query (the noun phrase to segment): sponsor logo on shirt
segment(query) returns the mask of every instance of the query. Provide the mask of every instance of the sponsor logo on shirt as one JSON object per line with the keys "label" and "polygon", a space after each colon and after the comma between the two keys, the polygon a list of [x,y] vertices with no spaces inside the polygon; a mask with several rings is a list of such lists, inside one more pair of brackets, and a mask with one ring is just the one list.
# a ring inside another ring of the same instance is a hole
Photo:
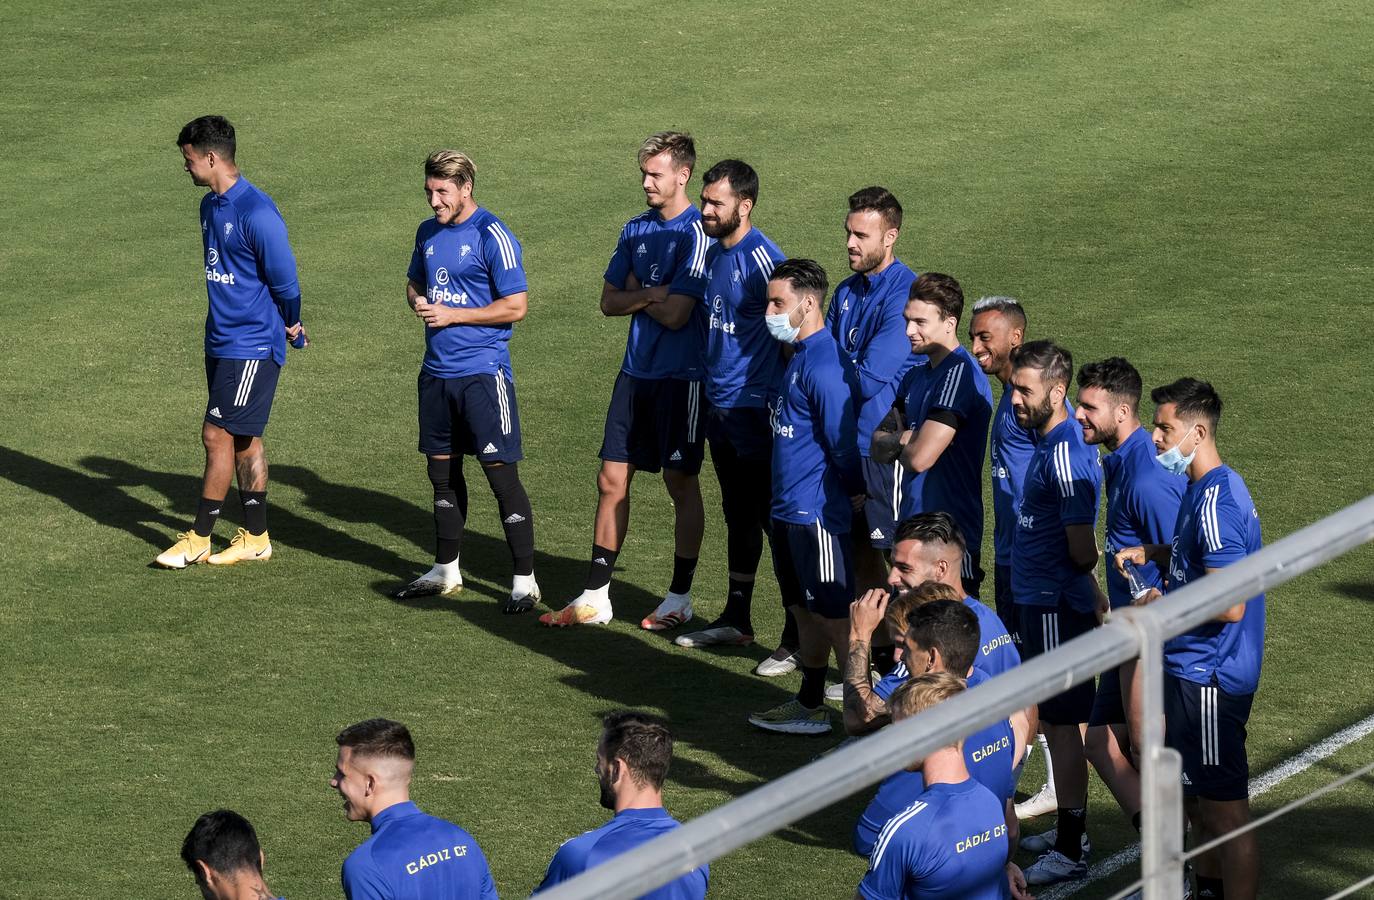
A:
{"label": "sponsor logo on shirt", "polygon": [[219,252],[217,248],[211,247],[207,253],[207,265],[212,267],[218,265],[219,261]]}
{"label": "sponsor logo on shirt", "polygon": [[859,329],[855,327],[849,330],[846,340],[847,342],[847,349],[853,351],[857,348]]}
{"label": "sponsor logo on shirt", "polygon": [[440,285],[448,285],[450,278],[447,268],[441,266],[436,270],[435,275],[436,282]]}
{"label": "sponsor logo on shirt", "polygon": [[1019,527],[1029,530],[1033,530],[1035,517],[1034,515],[1026,515],[1018,513],[1018,523]]}
{"label": "sponsor logo on shirt", "polygon": [[712,302],[712,307],[713,311],[709,318],[708,327],[711,329],[719,329],[724,334],[728,334],[732,335],[736,333],[736,322],[727,322],[722,316],[715,314],[723,309],[723,299],[720,295],[716,295]]}

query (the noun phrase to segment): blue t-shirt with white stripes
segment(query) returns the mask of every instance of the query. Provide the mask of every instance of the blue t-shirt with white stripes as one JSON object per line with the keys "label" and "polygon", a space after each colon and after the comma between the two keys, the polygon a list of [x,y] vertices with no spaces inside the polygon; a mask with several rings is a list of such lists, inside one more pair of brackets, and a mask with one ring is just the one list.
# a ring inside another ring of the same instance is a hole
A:
{"label": "blue t-shirt with white stripes", "polygon": [[372,835],[352,852],[344,862],[341,878],[346,900],[496,900],[497,893],[485,856],[473,836],[455,824],[423,813],[412,801],[394,804],[376,815],[371,820]]}
{"label": "blue t-shirt with white stripes", "polygon": [[[670,293],[699,298],[705,295],[706,253],[711,241],[702,228],[700,211],[693,205],[670,220],[664,220],[658,210],[650,209],[626,222],[603,278],[615,290],[625,290],[628,276],[633,272],[641,287],[669,286]],[[686,324],[678,330],[668,329],[643,310],[632,314],[622,368],[623,373],[641,379],[677,378],[692,381],[703,380],[707,319],[703,303],[696,302]]]}
{"label": "blue t-shirt with white stripes", "polygon": [[898,391],[898,405],[915,437],[926,421],[936,415],[953,416],[957,423],[954,438],[933,465],[921,477],[904,470],[900,518],[904,519],[922,512],[942,511],[952,515],[968,546],[978,552],[982,546],[984,522],[982,479],[989,424],[992,414],[992,394],[986,378],[971,353],[960,344],[935,366],[914,366],[908,370]]}
{"label": "blue t-shirt with white stripes", "polygon": [[1086,444],[1079,424],[1070,416],[1039,440],[1028,464],[1019,507],[1011,567],[1013,601],[1020,606],[1057,607],[1062,600],[1083,614],[1094,611],[1096,597],[1092,573],[1079,570],[1070,559],[1065,526],[1079,524],[1096,524],[1102,475],[1097,449]]}
{"label": "blue t-shirt with white stripes", "polygon": [[[550,863],[543,880],[534,893],[539,893],[565,881],[675,829],[681,826],[664,808],[628,808],[619,812],[609,821],[600,827],[568,840],[561,846]],[[642,900],[700,900],[706,896],[709,882],[709,866],[703,865],[644,895]]]}
{"label": "blue t-shirt with white stripes", "polygon": [[295,259],[289,244],[284,220],[271,198],[241,175],[222,195],[211,192],[202,197],[200,212],[209,307],[206,320],[205,353],[208,357],[226,359],[272,359],[280,366],[286,359],[285,327],[299,322],[300,294]]}
{"label": "blue t-shirt with white stripes", "polygon": [[[428,302],[458,308],[478,308],[488,306],[498,299],[527,291],[527,283],[522,261],[522,247],[502,221],[483,207],[478,207],[465,221],[443,225],[432,217],[419,225],[407,277],[423,287]],[[494,325],[455,324],[436,329],[425,327],[426,347],[422,370],[435,377],[452,378],[501,372],[508,378],[513,377],[508,349],[513,323]]]}
{"label": "blue t-shirt with white stripes", "polygon": [[[766,328],[767,286],[772,269],[786,257],[758,228],[753,228],[733,248],[714,241],[705,253],[707,278],[703,285],[691,277],[674,283],[672,291],[705,300],[708,312],[705,382],[706,394],[712,406],[721,408],[764,407],[775,398],[786,363],[783,344],[772,337]],[[695,294],[701,284],[705,294]]]}
{"label": "blue t-shirt with white stripes", "polygon": [[858,887],[858,894],[868,900],[933,900],[937,898],[960,898],[964,900],[1002,900],[1008,892],[1005,865],[1008,858],[1008,841],[1003,802],[973,778],[954,784],[942,783],[929,786],[910,805],[892,817],[877,836],[870,858],[869,868]]}
{"label": "blue t-shirt with white stripes", "polygon": [[[1109,552],[1139,545],[1168,545],[1172,541],[1180,503],[1188,482],[1185,476],[1171,474],[1158,464],[1153,444],[1148,433],[1143,427],[1137,429],[1111,453],[1102,457],[1106,503],[1106,543]],[[1107,593],[1112,608],[1130,605],[1133,601],[1127,580],[1118,573],[1112,560],[1108,558],[1106,568]],[[1148,562],[1136,569],[1145,585],[1162,589],[1162,573],[1154,562]]]}
{"label": "blue t-shirt with white stripes", "polygon": [[[1189,485],[1179,509],[1166,585],[1171,592],[1206,575],[1206,570],[1226,567],[1263,548],[1259,516],[1243,478],[1228,467],[1221,464]],[[1164,643],[1164,671],[1184,679],[1208,686],[1214,679],[1226,693],[1241,695],[1254,693],[1258,686],[1262,663],[1266,620],[1265,597],[1262,593],[1247,601],[1242,620],[1232,623],[1207,622]]]}

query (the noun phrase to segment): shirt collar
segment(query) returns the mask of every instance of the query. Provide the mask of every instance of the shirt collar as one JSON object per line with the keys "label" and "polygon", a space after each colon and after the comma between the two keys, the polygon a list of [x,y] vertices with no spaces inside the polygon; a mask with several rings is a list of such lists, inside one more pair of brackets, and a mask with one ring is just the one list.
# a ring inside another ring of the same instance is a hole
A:
{"label": "shirt collar", "polygon": [[655,807],[653,808],[633,808],[622,810],[614,815],[615,819],[627,818],[642,819],[648,820],[653,819],[666,819],[670,816],[664,807]]}
{"label": "shirt collar", "polygon": [[222,200],[232,201],[247,190],[249,183],[247,179],[240,174],[234,183],[221,195],[217,197]]}
{"label": "shirt collar", "polygon": [[371,822],[371,827],[374,834],[382,827],[394,819],[421,814],[418,806],[412,801],[406,801],[390,806],[373,816]]}

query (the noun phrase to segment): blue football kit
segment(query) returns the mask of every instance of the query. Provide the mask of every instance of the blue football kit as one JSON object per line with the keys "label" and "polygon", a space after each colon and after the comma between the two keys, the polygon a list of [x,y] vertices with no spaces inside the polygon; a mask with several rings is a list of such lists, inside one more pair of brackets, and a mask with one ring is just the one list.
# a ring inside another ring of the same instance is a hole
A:
{"label": "blue football kit", "polygon": [[240,436],[262,436],[268,421],[281,366],[286,358],[285,326],[299,323],[301,298],[295,263],[283,218],[271,198],[241,175],[223,194],[209,192],[201,199],[200,210],[208,301],[204,343],[207,390],[205,421]]}
{"label": "blue football kit", "polygon": [[854,273],[836,287],[826,314],[826,326],[856,369],[860,391],[857,434],[868,500],[863,511],[870,544],[879,548],[890,548],[901,504],[898,463],[881,465],[869,459],[871,436],[894,403],[897,387],[908,368],[921,358],[913,353],[905,333],[903,311],[916,273],[896,259],[877,274]]}
{"label": "blue football kit", "polygon": [[[656,808],[622,810],[602,826],[565,842],[559,849],[550,863],[545,876],[535,893],[541,892],[681,826],[662,807]],[[706,896],[709,880],[709,867],[704,865],[642,896],[646,900],[700,900]]]}
{"label": "blue football kit", "polygon": [[984,517],[982,477],[992,405],[991,388],[971,352],[959,345],[937,365],[911,366],[899,387],[897,404],[914,436],[928,420],[934,419],[956,429],[952,441],[931,467],[919,477],[904,471],[900,520],[924,512],[944,511],[954,517],[967,546],[962,575],[968,588],[976,587],[982,576],[980,564]]}
{"label": "blue football kit", "polygon": [[[990,677],[998,675],[1020,664],[1020,656],[1007,630],[996,613],[976,598],[966,596],[962,602],[973,611],[978,619],[980,634],[980,650],[974,662],[975,671]],[[910,676],[904,662],[899,661],[888,674],[882,677],[873,687],[874,693],[884,701]]]}
{"label": "blue football kit", "polygon": [[412,801],[393,805],[374,816],[371,822],[372,835],[352,852],[343,864],[342,881],[345,897],[355,900],[495,900],[497,894],[485,856],[472,835],[454,824],[423,813]]}
{"label": "blue football kit", "polygon": [[[1183,756],[1184,794],[1222,801],[1245,799],[1248,795],[1249,770],[1245,747],[1246,727],[1261,672],[1266,619],[1265,598],[1261,593],[1246,602],[1242,620],[1231,623],[1207,622],[1164,643],[1166,742]],[[1259,516],[1243,479],[1226,465],[1219,465],[1188,486],[1179,509],[1165,589],[1172,592],[1204,576],[1207,570],[1232,565],[1263,547]]]}
{"label": "blue football kit", "polygon": [[[521,433],[509,347],[513,323],[495,325],[457,324],[436,328],[425,327],[426,350],[418,379],[420,451],[429,455],[474,455],[485,463],[515,463],[522,458]],[[445,225],[430,217],[418,226],[407,278],[423,290],[425,302],[463,309],[485,308],[499,299],[528,291],[521,245],[503,222],[485,208],[477,207],[465,220]]]}
{"label": "blue football kit", "polygon": [[1016,530],[1017,516],[1025,473],[1037,442],[1037,436],[1034,431],[1024,428],[1017,423],[1012,403],[1012,388],[1005,384],[992,421],[990,440],[990,467],[994,512],[994,540],[995,564],[1010,567]]}
{"label": "blue football kit", "polygon": [[928,786],[911,805],[894,815],[880,831],[870,856],[869,868],[858,887],[858,894],[868,900],[955,900],[1002,900],[1008,891],[1005,867],[1008,857],[1008,840],[1003,802],[974,778],[955,784],[942,783]]}
{"label": "blue football kit", "polygon": [[773,411],[772,496],[772,543],[775,569],[785,605],[801,604],[830,618],[846,618],[853,591],[852,548],[844,536],[849,533],[852,517],[849,497],[863,494],[863,480],[857,444],[856,412],[858,386],[854,368],[825,329],[793,344],[795,352],[787,367]]}

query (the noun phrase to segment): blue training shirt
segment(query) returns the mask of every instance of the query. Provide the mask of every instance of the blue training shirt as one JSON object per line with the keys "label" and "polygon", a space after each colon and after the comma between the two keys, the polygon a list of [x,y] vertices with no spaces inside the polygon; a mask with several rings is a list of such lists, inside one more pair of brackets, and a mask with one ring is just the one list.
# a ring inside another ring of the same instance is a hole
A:
{"label": "blue training shirt", "polygon": [[[1221,464],[1188,486],[1180,506],[1166,585],[1170,592],[1206,575],[1206,570],[1226,567],[1263,548],[1259,516],[1243,479],[1227,466]],[[1254,693],[1258,686],[1262,662],[1266,615],[1263,593],[1248,600],[1242,620],[1235,623],[1207,622],[1164,643],[1164,670],[1180,678],[1206,685],[1216,682],[1227,693],[1241,695]]]}
{"label": "blue training shirt", "polygon": [[1011,567],[1013,600],[1016,604],[1043,607],[1057,607],[1063,598],[1078,612],[1092,612],[1095,607],[1094,576],[1076,568],[1070,560],[1065,526],[1079,524],[1095,525],[1102,474],[1097,451],[1084,442],[1081,427],[1071,416],[1052,429],[1037,444],[1027,468],[1020,502]]}
{"label": "blue training shirt", "polygon": [[914,365],[906,373],[898,390],[898,403],[914,436],[932,415],[953,416],[957,421],[955,436],[933,465],[919,477],[908,471],[903,472],[901,520],[922,512],[944,511],[953,517],[971,550],[979,551],[982,545],[984,521],[982,477],[992,410],[992,396],[987,380],[971,353],[960,344],[936,366]]}
{"label": "blue training shirt", "polygon": [[[618,291],[626,289],[627,278],[632,272],[642,287],[668,285],[671,293],[700,298],[705,294],[705,254],[711,242],[702,228],[700,211],[694,206],[689,206],[671,220],[664,220],[657,210],[651,209],[631,219],[624,227],[604,276],[605,282]],[[707,318],[702,303],[696,303],[687,323],[678,330],[668,329],[643,310],[632,313],[622,371],[631,376],[644,379],[678,378],[693,381],[702,381]]]}
{"label": "blue training shirt", "polygon": [[893,405],[899,384],[906,371],[922,356],[912,353],[903,312],[916,273],[899,260],[895,260],[881,272],[872,276],[855,272],[837,286],[826,314],[826,325],[857,371],[861,404],[858,410],[859,453],[868,458],[871,436]]}
{"label": "blue training shirt", "polygon": [[848,534],[852,519],[850,497],[865,493],[858,447],[856,417],[858,390],[856,372],[827,329],[822,329],[793,345],[796,350],[786,369],[772,416],[774,439],[772,453],[772,517],[788,523],[808,525],[819,521],[830,534]]}
{"label": "blue training shirt", "polygon": [[200,211],[209,306],[206,322],[205,353],[208,357],[230,359],[272,359],[281,366],[286,360],[285,326],[299,323],[300,293],[295,259],[289,244],[284,220],[271,198],[241,175],[222,195],[210,191],[201,200]]}
{"label": "blue training shirt", "polygon": [[[534,893],[539,893],[680,826],[662,807],[656,808],[622,810],[600,827],[564,842],[551,861],[544,879]],[[709,867],[704,865],[641,897],[647,900],[700,900],[706,896],[709,880]]]}
{"label": "blue training shirt", "polygon": [[1012,388],[1005,384],[992,423],[990,442],[990,470],[992,485],[994,516],[994,548],[996,565],[1010,566],[1016,530],[1017,516],[1025,473],[1036,445],[1036,433],[1017,424],[1012,404]]}
{"label": "blue training shirt", "polygon": [[937,898],[960,898],[964,900],[1001,900],[1007,890],[1005,867],[1008,856],[1008,841],[1003,802],[972,777],[958,784],[941,783],[927,787],[912,804],[896,814],[883,826],[871,853],[868,871],[858,886],[858,894],[869,900],[933,900]]}
{"label": "blue training shirt", "polygon": [[[691,278],[675,283],[673,290],[705,301],[709,311],[705,358],[705,390],[711,405],[718,408],[764,407],[775,397],[786,365],[784,346],[770,335],[765,324],[768,280],[775,265],[787,257],[758,228],[752,228],[739,243],[728,249],[717,240],[706,251],[705,264],[707,276],[704,284]],[[705,293],[694,293],[700,284]]]}
{"label": "blue training shirt", "polygon": [[[1169,474],[1156,460],[1154,446],[1144,427],[1137,429],[1111,453],[1101,459],[1106,495],[1106,543],[1110,553],[1128,547],[1148,544],[1169,545],[1172,541],[1180,502],[1187,484],[1186,476]],[[1112,609],[1133,603],[1127,580],[1117,572],[1113,559],[1107,559],[1107,592]],[[1162,573],[1153,561],[1137,568],[1141,580],[1147,585],[1163,590]]]}
{"label": "blue training shirt", "polygon": [[[962,602],[974,612],[978,619],[980,635],[980,650],[974,662],[975,672],[990,677],[998,675],[1020,664],[1021,658],[1010,636],[1000,618],[995,612],[976,598],[966,596]],[[874,693],[885,702],[909,676],[909,671],[903,661],[898,661],[890,672],[879,680],[873,687]]]}
{"label": "blue training shirt", "polygon": [[[419,225],[407,275],[410,280],[422,286],[429,302],[457,308],[479,308],[488,306],[498,299],[527,291],[521,245],[499,218],[480,206],[463,222],[442,225],[432,217]],[[422,370],[441,379],[502,372],[509,378],[513,376],[508,349],[514,323],[494,325],[455,324],[439,328],[425,327],[426,348]]]}
{"label": "blue training shirt", "polygon": [[354,900],[496,900],[497,894],[485,856],[472,835],[450,822],[425,814],[411,801],[393,805],[374,816],[371,822],[372,835],[352,852],[342,866],[342,881],[345,897]]}

